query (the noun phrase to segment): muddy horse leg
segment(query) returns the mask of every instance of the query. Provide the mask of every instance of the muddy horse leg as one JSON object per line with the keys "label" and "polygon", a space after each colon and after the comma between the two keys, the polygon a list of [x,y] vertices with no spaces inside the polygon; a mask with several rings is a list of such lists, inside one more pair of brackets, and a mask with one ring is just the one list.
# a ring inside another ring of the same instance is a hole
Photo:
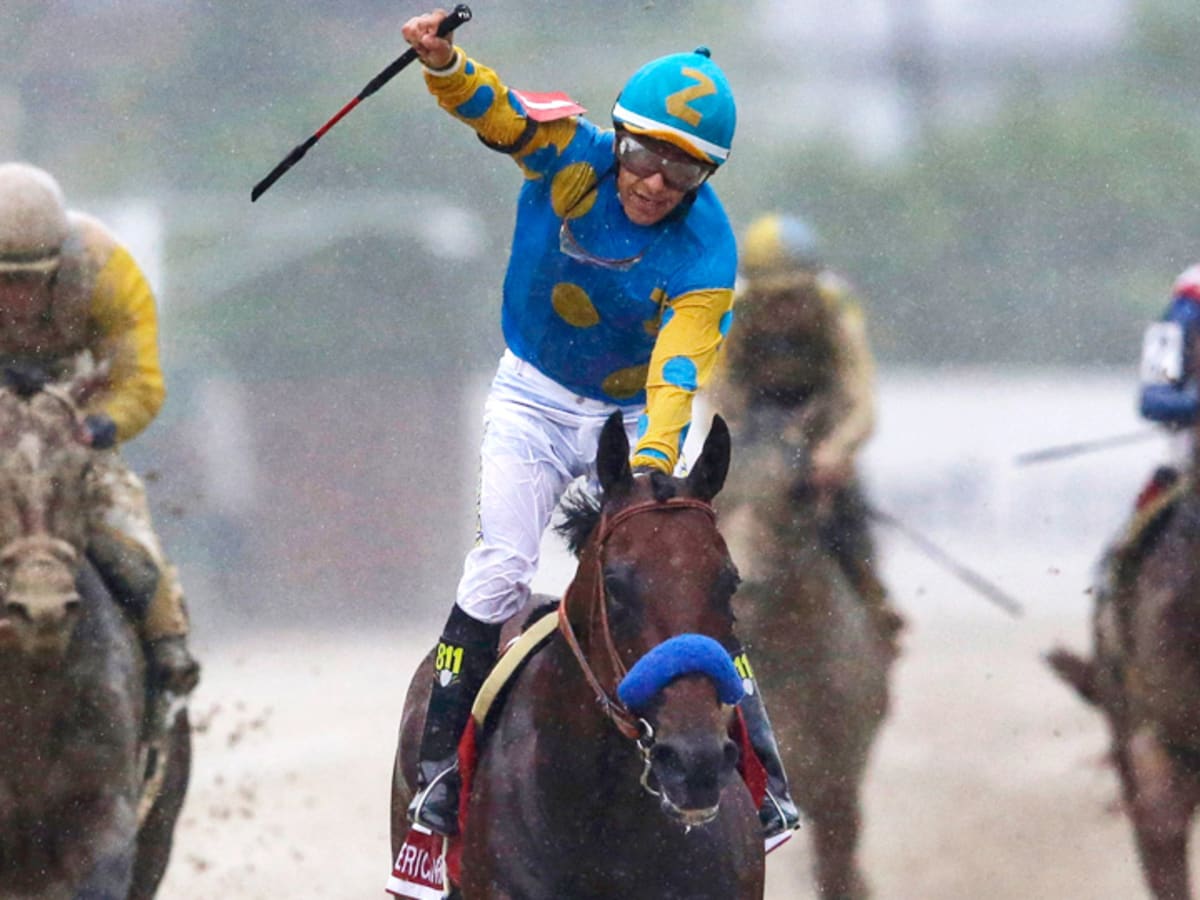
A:
{"label": "muddy horse leg", "polygon": [[857,863],[857,853],[861,822],[861,816],[856,787],[850,786],[829,793],[817,800],[811,812],[812,836],[815,860],[815,877],[822,900],[864,900],[870,895]]}
{"label": "muddy horse leg", "polygon": [[1143,729],[1133,735],[1128,744],[1128,783],[1126,792],[1134,825],[1136,842],[1145,878],[1156,900],[1190,900],[1187,847],[1190,822],[1197,804],[1197,789],[1180,770],[1180,765],[1149,730]]}
{"label": "muddy horse leg", "polygon": [[160,791],[139,830],[132,885],[127,900],[151,900],[157,893],[170,859],[176,825],[184,803],[190,779],[192,759],[192,728],[186,707],[178,713],[169,727],[166,749],[167,759],[162,763],[166,768]]}

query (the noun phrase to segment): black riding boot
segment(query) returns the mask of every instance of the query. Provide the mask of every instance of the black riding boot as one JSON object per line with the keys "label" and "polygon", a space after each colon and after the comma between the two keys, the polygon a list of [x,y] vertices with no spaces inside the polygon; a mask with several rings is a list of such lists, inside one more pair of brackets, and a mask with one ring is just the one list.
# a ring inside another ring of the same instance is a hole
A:
{"label": "black riding boot", "polygon": [[459,792],[461,783],[457,763],[458,743],[464,731],[476,696],[486,676],[496,661],[500,626],[479,622],[464,612],[455,604],[436,650],[434,680],[427,709],[420,749],[417,777],[418,792],[409,805],[408,818],[439,834],[450,836],[458,833]]}
{"label": "black riding boot", "polygon": [[733,653],[734,663],[748,690],[739,703],[751,745],[767,773],[767,790],[759,810],[764,836],[768,841],[798,827],[800,823],[800,814],[791,796],[777,742],[760,691],[745,653],[739,646]]}

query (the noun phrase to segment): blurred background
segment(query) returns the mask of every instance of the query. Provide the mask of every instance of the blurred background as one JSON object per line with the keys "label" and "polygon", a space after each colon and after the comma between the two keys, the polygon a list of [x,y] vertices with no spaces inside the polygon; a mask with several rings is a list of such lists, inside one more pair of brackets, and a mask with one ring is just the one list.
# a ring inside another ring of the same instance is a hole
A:
{"label": "blurred background", "polygon": [[[169,897],[274,896],[272,880],[250,888],[267,852],[283,858],[314,896],[378,896],[384,877],[386,780],[402,685],[448,608],[472,531],[477,439],[484,390],[500,352],[499,299],[520,173],[437,108],[413,67],[349,115],[253,206],[249,189],[404,50],[399,26],[425,6],[405,0],[4,0],[0,26],[0,159],[26,159],[56,174],[74,207],[100,215],[124,238],[157,290],[169,398],[160,418],[125,451],[146,478],[161,533],[189,592],[198,646],[208,662],[201,724],[211,729]],[[879,365],[880,423],[864,471],[876,501],[1039,612],[1054,611],[1085,635],[1089,570],[1164,446],[1158,438],[1034,468],[1013,465],[1018,452],[1136,431],[1136,371],[1143,326],[1163,309],[1173,277],[1200,255],[1195,189],[1200,182],[1200,19],[1195,0],[645,0],[576,4],[537,0],[477,0],[458,41],[516,88],[569,91],[602,124],[624,79],[650,58],[707,43],[731,79],[740,107],[734,155],[713,182],[738,228],[768,209],[801,213],[823,236],[829,262],[859,288]],[[1084,753],[1100,752],[1099,724],[1062,691],[1046,693],[1036,654],[1048,632],[1012,624],[892,534],[882,534],[889,581],[914,626],[896,722],[881,757],[894,827],[868,833],[868,851],[899,873],[889,897],[1130,897],[1137,881],[1124,829],[1114,823],[1072,870],[1067,888],[993,887],[1012,854],[1061,851],[1071,815],[1048,838],[1017,827],[1034,793],[1067,789],[1095,817],[1106,795],[1089,774],[1064,780]],[[933,754],[963,764],[962,782],[948,781],[941,826],[922,823],[931,855],[967,836],[959,796],[1021,800],[983,823],[998,861],[984,872],[930,873],[910,826],[931,795],[915,777]],[[963,709],[1002,684],[1017,657],[1020,693],[976,721],[1036,784],[1018,797],[1009,767],[981,786],[958,721],[940,748],[926,708],[954,686],[974,689]],[[375,635],[380,647],[316,645],[309,622]],[[313,855],[287,828],[319,813],[329,856]],[[560,590],[571,564],[549,558],[539,588]],[[259,768],[240,758],[256,732],[275,755]],[[371,726],[313,729],[313,720],[336,710]],[[238,822],[258,829],[213,851],[204,835],[234,835]],[[255,803],[269,769],[277,792],[270,803]],[[1067,741],[1065,761],[1042,755],[1049,740]],[[368,887],[348,891],[331,857]],[[290,824],[263,824],[266,809],[286,810]],[[939,634],[936,623],[958,615],[968,624]],[[1054,715],[1036,727],[1003,716]],[[375,754],[378,770],[358,764],[363,747]],[[304,699],[290,714],[281,708],[288,692]]]}
{"label": "blurred background", "polygon": [[[248,190],[402,51],[399,25],[422,6],[388,0],[218,3],[211,0],[7,0],[0,28],[0,157],[31,160],[58,175],[73,205],[106,217],[147,269],[160,297],[169,400],[157,422],[127,452],[157,483],[151,489],[167,544],[183,565],[194,603],[211,620],[344,604],[353,616],[441,613],[452,594],[462,552],[470,540],[479,395],[501,348],[497,309],[519,173],[436,108],[414,68],[359,107],[254,206]],[[828,259],[862,291],[883,381],[904,368],[1052,368],[1038,441],[1098,437],[1127,423],[1141,328],[1163,306],[1171,280],[1196,254],[1200,150],[1193,87],[1200,72],[1200,18],[1189,0],[920,0],[762,0],[752,3],[620,0],[575,9],[540,0],[479,0],[459,42],[519,88],[569,91],[604,123],[616,92],[636,66],[657,55],[707,43],[730,76],[741,110],[735,153],[715,183],[737,226],[768,208],[804,214],[824,237]],[[1130,375],[1129,398],[1092,432],[1060,426],[1072,409],[1055,403],[1054,390],[1106,366]],[[947,375],[933,395],[963,382]]]}

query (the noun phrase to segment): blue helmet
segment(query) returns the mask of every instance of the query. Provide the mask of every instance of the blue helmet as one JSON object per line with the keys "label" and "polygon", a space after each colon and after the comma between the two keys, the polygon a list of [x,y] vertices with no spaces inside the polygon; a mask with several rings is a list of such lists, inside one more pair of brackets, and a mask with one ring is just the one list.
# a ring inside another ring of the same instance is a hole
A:
{"label": "blue helmet", "polygon": [[615,102],[612,113],[614,123],[630,131],[673,143],[691,155],[719,166],[728,158],[736,125],[736,106],[728,80],[722,71],[710,58],[710,49],[702,46],[690,53],[671,54],[652,61],[641,67],[629,80]]}

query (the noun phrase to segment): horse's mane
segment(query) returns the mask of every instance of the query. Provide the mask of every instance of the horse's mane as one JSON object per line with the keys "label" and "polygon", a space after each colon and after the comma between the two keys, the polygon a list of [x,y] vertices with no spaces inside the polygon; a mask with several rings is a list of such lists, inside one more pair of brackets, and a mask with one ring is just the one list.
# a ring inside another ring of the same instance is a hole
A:
{"label": "horse's mane", "polygon": [[[566,540],[571,553],[577,557],[595,529],[600,519],[604,498],[598,498],[583,486],[576,486],[567,493],[561,503],[562,520],[554,527],[555,532]],[[678,479],[653,469],[648,475],[654,499],[662,503],[678,494]]]}
{"label": "horse's mane", "polygon": [[554,531],[567,541],[568,549],[577,557],[601,518],[601,500],[582,487],[571,488],[561,502],[562,519],[554,527]]}

